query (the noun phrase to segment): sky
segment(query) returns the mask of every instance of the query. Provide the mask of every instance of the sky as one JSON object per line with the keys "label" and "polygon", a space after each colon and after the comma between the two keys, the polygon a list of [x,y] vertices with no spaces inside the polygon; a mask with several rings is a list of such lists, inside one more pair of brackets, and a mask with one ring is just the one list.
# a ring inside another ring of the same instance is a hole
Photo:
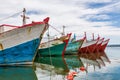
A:
{"label": "sky", "polygon": [[[49,28],[49,34],[52,36],[60,35],[60,31],[61,33],[63,30],[63,26],[65,26],[65,33],[71,33],[76,34],[77,38],[78,39],[83,37],[85,32],[87,33],[87,37],[88,39],[92,39],[92,34],[93,32],[96,38],[98,35],[98,34],[106,39],[110,38],[109,44],[120,44],[120,0],[4,0],[0,2],[0,24],[23,25],[22,24],[22,18],[19,16],[23,14],[17,14],[23,10],[23,8],[26,8],[26,15],[31,19],[27,19],[27,23],[31,23],[33,21],[42,21],[44,18],[49,17],[50,17],[50,19],[49,24],[51,25]],[[52,27],[56,28],[58,30],[53,29]]]}

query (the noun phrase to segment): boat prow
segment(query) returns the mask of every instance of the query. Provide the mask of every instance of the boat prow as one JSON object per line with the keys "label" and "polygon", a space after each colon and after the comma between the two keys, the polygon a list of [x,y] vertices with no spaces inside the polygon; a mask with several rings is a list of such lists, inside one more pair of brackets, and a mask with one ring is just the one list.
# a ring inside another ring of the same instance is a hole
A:
{"label": "boat prow", "polygon": [[22,26],[16,26],[4,24],[0,26],[1,27],[13,27],[15,28],[7,31],[2,31],[0,34],[0,65],[10,65],[27,64],[29,62],[33,63],[37,50],[43,36],[44,32],[48,29],[49,25],[48,26],[49,17],[48,17],[42,21],[37,22],[33,22],[29,24],[26,24]]}

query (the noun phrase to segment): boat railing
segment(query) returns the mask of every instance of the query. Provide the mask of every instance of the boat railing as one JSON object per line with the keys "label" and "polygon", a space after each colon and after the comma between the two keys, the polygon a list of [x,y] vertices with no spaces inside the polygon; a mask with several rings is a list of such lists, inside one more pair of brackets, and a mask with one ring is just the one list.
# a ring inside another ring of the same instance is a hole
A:
{"label": "boat railing", "polygon": [[2,33],[16,28],[19,28],[20,26],[9,25],[7,24],[3,24],[1,25],[0,26],[0,33]]}

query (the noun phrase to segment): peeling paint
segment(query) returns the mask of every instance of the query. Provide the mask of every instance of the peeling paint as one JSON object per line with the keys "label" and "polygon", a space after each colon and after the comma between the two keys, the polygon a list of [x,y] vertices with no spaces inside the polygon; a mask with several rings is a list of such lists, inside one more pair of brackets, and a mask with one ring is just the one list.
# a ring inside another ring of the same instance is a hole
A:
{"label": "peeling paint", "polygon": [[30,34],[31,30],[32,30],[30,26],[28,29],[28,34]]}
{"label": "peeling paint", "polygon": [[0,45],[0,50],[3,50],[3,46],[1,42]]}

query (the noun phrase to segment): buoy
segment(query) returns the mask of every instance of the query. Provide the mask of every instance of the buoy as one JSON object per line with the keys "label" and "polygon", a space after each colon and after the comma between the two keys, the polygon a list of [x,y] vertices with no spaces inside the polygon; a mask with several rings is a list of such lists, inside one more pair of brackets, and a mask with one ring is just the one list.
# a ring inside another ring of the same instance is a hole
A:
{"label": "buoy", "polygon": [[80,68],[81,71],[85,71],[86,70],[83,66],[81,67]]}
{"label": "buoy", "polygon": [[74,76],[73,78],[73,73],[72,75],[71,73],[67,75],[67,80],[73,80]]}
{"label": "buoy", "polygon": [[77,74],[77,72],[76,73],[75,71],[70,73],[74,76],[78,75]]}
{"label": "buoy", "polygon": [[77,72],[73,71],[71,73],[70,71],[68,75],[67,76],[67,80],[73,80],[74,78],[77,74]]}

